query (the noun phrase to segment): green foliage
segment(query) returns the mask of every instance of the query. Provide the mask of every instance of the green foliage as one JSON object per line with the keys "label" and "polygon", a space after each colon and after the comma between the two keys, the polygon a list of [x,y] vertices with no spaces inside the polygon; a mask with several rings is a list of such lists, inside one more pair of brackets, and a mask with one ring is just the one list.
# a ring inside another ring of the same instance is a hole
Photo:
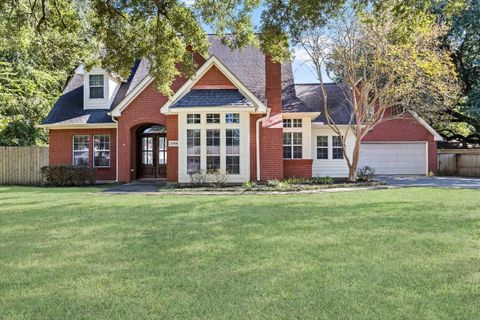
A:
{"label": "green foliage", "polygon": [[[469,142],[480,142],[480,17],[480,2],[476,0],[467,0],[459,12],[453,15],[450,29],[447,35],[443,38],[443,45],[449,48],[453,53],[453,59],[460,79],[462,84],[462,99],[460,99],[455,109],[447,111],[440,128],[443,134],[448,138],[462,140]],[[441,4],[434,8],[438,20],[445,20],[445,13],[442,9]]]}
{"label": "green foliage", "polygon": [[334,181],[333,178],[332,178],[328,176],[324,176],[326,177],[313,177],[311,178],[311,182],[314,184],[321,184],[326,185],[333,184]]}
{"label": "green foliage", "polygon": [[375,169],[371,167],[367,166],[366,166],[359,168],[357,171],[357,180],[361,182],[369,182],[373,180],[375,176]]}
{"label": "green foliage", "polygon": [[96,169],[82,166],[45,166],[41,168],[41,174],[46,184],[50,186],[78,186],[91,185],[95,183],[96,177]]}
{"label": "green foliage", "polygon": [[43,131],[35,128],[46,115],[53,104],[60,94],[69,73],[73,71],[76,64],[89,52],[88,47],[87,31],[78,15],[82,8],[75,6],[75,2],[65,0],[45,1],[45,7],[38,1],[2,1],[0,9],[0,145],[30,145],[46,143],[46,136]]}
{"label": "green foliage", "polygon": [[257,187],[257,184],[253,181],[248,181],[244,183],[243,183],[242,187],[246,190],[251,190]]}

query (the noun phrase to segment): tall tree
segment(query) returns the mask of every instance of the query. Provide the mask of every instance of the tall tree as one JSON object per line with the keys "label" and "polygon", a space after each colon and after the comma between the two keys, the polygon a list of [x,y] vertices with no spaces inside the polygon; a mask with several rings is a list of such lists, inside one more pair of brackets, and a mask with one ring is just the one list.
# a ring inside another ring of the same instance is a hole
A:
{"label": "tall tree", "polygon": [[[438,38],[444,32],[442,27],[435,23],[430,16],[417,15],[415,23],[397,17],[394,6],[383,5],[378,7],[356,7],[352,4],[348,4],[323,26],[305,32],[300,42],[310,57],[315,67],[317,76],[321,84],[325,116],[331,129],[339,136],[345,159],[349,168],[349,179],[355,182],[357,169],[360,158],[361,141],[371,129],[383,121],[387,110],[394,108],[427,114],[440,108],[444,108],[455,103],[457,96],[456,74],[448,51],[439,49]],[[343,124],[339,124],[331,117],[328,105],[328,96],[325,88],[322,73],[324,68],[335,81],[343,87],[349,106],[350,120],[345,130]],[[353,155],[347,153],[346,140],[352,133],[354,137]]]}
{"label": "tall tree", "polygon": [[[451,50],[456,68],[461,82],[462,96],[456,108],[445,110],[446,116],[440,128],[440,132],[445,135],[447,139],[453,140],[453,139],[469,143],[480,143],[480,1],[476,0],[467,0],[462,9],[454,13],[449,32],[443,38],[443,45]],[[445,11],[441,2],[432,11],[436,13],[439,20],[445,20]]]}

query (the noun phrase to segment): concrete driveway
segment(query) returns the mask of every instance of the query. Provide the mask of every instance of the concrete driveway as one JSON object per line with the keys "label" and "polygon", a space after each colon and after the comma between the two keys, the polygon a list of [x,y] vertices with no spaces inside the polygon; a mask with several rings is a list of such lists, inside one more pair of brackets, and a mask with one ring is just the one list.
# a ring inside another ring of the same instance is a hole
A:
{"label": "concrete driveway", "polygon": [[390,185],[394,186],[417,187],[432,187],[453,188],[480,189],[480,178],[473,178],[451,177],[440,177],[418,176],[378,176],[377,179],[385,182]]}

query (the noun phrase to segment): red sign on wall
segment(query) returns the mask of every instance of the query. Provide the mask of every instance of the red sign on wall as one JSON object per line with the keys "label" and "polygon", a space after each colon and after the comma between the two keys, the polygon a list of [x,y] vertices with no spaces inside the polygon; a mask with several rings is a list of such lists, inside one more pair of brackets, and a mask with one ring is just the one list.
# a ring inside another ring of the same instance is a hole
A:
{"label": "red sign on wall", "polygon": [[283,126],[283,119],[282,114],[278,114],[268,118],[267,120],[263,122],[262,126],[264,127],[262,128],[282,128]]}

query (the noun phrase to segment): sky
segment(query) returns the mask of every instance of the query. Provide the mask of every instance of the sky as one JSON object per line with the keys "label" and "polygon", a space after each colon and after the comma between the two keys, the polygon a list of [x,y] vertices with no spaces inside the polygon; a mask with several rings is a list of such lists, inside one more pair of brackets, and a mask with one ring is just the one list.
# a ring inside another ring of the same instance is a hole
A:
{"label": "sky", "polygon": [[[295,83],[319,83],[315,75],[315,70],[311,62],[309,61],[307,53],[301,48],[295,48],[295,58],[292,64],[294,75]],[[262,9],[261,7],[254,11],[253,16],[253,22],[256,27],[260,25],[260,16]],[[208,26],[204,26],[204,29],[209,33],[213,32]],[[326,78],[325,82],[331,81],[324,74],[325,80]]]}

